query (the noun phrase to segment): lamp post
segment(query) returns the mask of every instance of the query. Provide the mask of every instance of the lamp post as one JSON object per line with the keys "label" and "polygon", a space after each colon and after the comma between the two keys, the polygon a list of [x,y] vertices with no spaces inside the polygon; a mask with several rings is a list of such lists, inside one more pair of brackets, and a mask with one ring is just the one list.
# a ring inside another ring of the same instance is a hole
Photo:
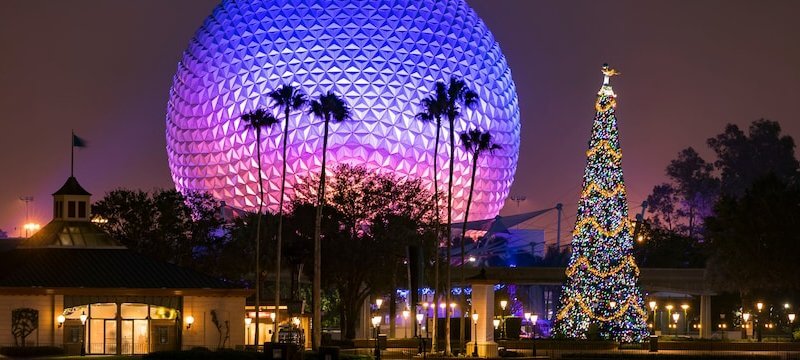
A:
{"label": "lamp post", "polygon": [[789,333],[791,337],[793,334],[793,324],[796,315],[794,313],[790,313],[788,314],[789,326]]}
{"label": "lamp post", "polygon": [[532,356],[536,356],[535,334],[535,330],[536,324],[538,320],[538,315],[530,313],[531,312],[525,312],[524,315],[529,324],[531,328],[531,342]]}
{"label": "lamp post", "polygon": [[686,333],[688,336],[689,330],[689,321],[687,313],[690,306],[687,304],[682,304],[681,307],[683,309],[684,315],[685,329],[686,327]]}
{"label": "lamp post", "polygon": [[656,330],[656,316],[657,302],[655,301],[650,301],[649,304],[648,304],[651,310],[653,315],[653,319],[651,335],[654,335]]}
{"label": "lamp post", "polygon": [[748,320],[749,322],[750,314],[748,313],[744,313],[743,312],[742,317],[744,321],[743,326],[743,339],[747,339],[747,329],[746,331]]}
{"label": "lamp post", "polygon": [[763,308],[764,304],[762,302],[758,302],[756,305],[758,312],[758,313],[755,318],[755,329],[758,343],[762,341],[761,322],[761,312]]}
{"label": "lamp post", "polygon": [[472,318],[474,326],[474,331],[472,335],[473,345],[473,357],[478,357],[478,353],[477,334],[477,326],[479,318],[479,314],[476,312],[472,313]]}
{"label": "lamp post", "polygon": [[246,325],[247,333],[247,339],[245,343],[245,345],[249,345],[250,339],[250,326],[252,322],[252,318],[248,316],[246,316],[244,320]]}
{"label": "lamp post", "polygon": [[[425,315],[424,313],[417,313],[416,315],[416,319],[420,329],[420,333],[418,334],[420,341],[419,349],[419,353],[423,353],[423,357],[425,357],[425,337],[424,339],[421,332],[422,328],[422,323],[424,319]],[[426,338],[427,336],[427,326],[426,329]],[[427,311],[427,305],[426,307],[425,305],[426,309]]]}
{"label": "lamp post", "polygon": [[88,316],[86,314],[84,310],[80,316],[80,320],[82,325],[81,344],[80,356],[86,356],[85,341],[86,328],[85,324],[87,320]]}
{"label": "lamp post", "polygon": [[380,360],[381,355],[380,351],[379,338],[378,340],[379,333],[379,329],[381,320],[381,316],[373,316],[372,319],[372,324],[375,330],[375,347],[374,352],[375,360]]}
{"label": "lamp post", "polygon": [[495,332],[497,332],[501,321],[500,319],[493,319],[492,322]]}
{"label": "lamp post", "polygon": [[505,312],[508,302],[507,300],[502,300],[500,301],[501,311],[501,320],[502,326],[501,339],[505,339],[507,335],[506,333]]}
{"label": "lamp post", "polygon": [[677,337],[678,332],[677,327],[678,329],[678,323],[680,316],[680,314],[676,312],[672,314],[672,317],[674,321],[675,334]]}

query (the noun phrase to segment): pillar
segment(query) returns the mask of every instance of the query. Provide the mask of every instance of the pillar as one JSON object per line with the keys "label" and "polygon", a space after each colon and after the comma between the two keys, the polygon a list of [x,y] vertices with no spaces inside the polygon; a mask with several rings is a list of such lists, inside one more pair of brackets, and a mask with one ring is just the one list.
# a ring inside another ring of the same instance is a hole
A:
{"label": "pillar", "polygon": [[711,338],[712,328],[713,326],[711,322],[711,299],[710,295],[701,295],[700,310],[700,338],[705,338],[703,339]]}
{"label": "pillar", "polygon": [[[498,345],[494,340],[494,329],[492,323],[494,316],[494,283],[472,283],[472,304],[473,310],[479,314],[479,319],[477,325],[477,330],[472,341],[467,344],[467,355],[472,354],[474,347],[477,341],[478,353],[479,357],[498,357]],[[474,330],[476,325],[470,323]]]}

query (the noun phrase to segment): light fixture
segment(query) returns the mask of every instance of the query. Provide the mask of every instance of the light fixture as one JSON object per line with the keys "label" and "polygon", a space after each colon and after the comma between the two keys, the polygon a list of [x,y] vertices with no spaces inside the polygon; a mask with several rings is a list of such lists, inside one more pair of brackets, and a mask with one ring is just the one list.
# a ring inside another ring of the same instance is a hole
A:
{"label": "light fixture", "polygon": [[469,256],[468,260],[469,262],[473,262],[477,261],[476,257],[474,256]]}
{"label": "light fixture", "polygon": [[530,320],[534,326],[537,324],[538,319],[538,315],[536,314],[532,314],[530,318]]}
{"label": "light fixture", "polygon": [[617,304],[616,301],[611,300],[613,301],[610,301],[609,304],[610,308],[614,309],[614,307],[615,309]]}
{"label": "light fixture", "polygon": [[449,304],[451,305],[450,306],[451,310],[453,310],[453,312],[456,306],[456,304],[457,303],[453,302]]}
{"label": "light fixture", "polygon": [[760,313],[763,308],[764,304],[762,302],[758,302],[756,305],[757,308]]}
{"label": "light fixture", "polygon": [[377,298],[375,301],[375,303],[377,307],[377,309],[380,309],[383,303],[383,299],[381,298]]}
{"label": "light fixture", "polygon": [[66,320],[64,315],[62,314],[57,317],[58,328],[61,328]]}
{"label": "light fixture", "polygon": [[85,313],[85,311],[84,310],[80,316],[80,320],[82,325],[85,325],[85,323],[88,317],[87,316]]}
{"label": "light fixture", "polygon": [[301,322],[300,318],[298,317],[293,317],[291,321],[292,323],[295,327],[299,327]]}
{"label": "light fixture", "polygon": [[441,309],[445,309],[446,307],[446,303],[442,302],[443,303],[439,303],[441,304],[439,305]]}
{"label": "light fixture", "polygon": [[186,328],[188,331],[192,326],[194,322],[195,318],[191,315],[189,315],[185,318]]}
{"label": "light fixture", "polygon": [[421,325],[424,318],[424,314],[420,313],[417,313],[416,315],[416,319],[419,324]]}
{"label": "light fixture", "polygon": [[476,312],[472,314],[472,319],[475,324],[477,324],[477,323],[479,319],[479,314]]}
{"label": "light fixture", "polygon": [[492,322],[495,329],[496,330],[497,330],[500,324],[500,320],[498,319],[493,319],[493,322]]}
{"label": "light fixture", "polygon": [[252,318],[248,316],[247,317],[246,316],[244,320],[246,325],[246,326],[250,326],[250,325],[252,322]]}
{"label": "light fixture", "polygon": [[524,318],[528,321],[530,321],[530,318],[532,314],[531,312],[525,312],[524,314]]}
{"label": "light fixture", "polygon": [[689,305],[687,304],[682,304],[681,307],[685,312],[689,307]]}
{"label": "light fixture", "polygon": [[271,312],[269,315],[270,319],[274,322],[276,318],[277,314],[275,312]]}
{"label": "light fixture", "polygon": [[748,322],[750,317],[750,314],[748,313],[744,313],[743,315],[742,313],[743,320],[746,322]]}
{"label": "light fixture", "polygon": [[790,304],[789,303],[785,303],[784,305],[784,309],[788,310],[790,308]]}
{"label": "light fixture", "polygon": [[788,318],[790,323],[793,323],[795,319],[796,315],[794,313],[790,313],[789,315],[788,313]]}
{"label": "light fixture", "polygon": [[649,302],[649,306],[651,310],[651,311],[655,311],[657,304],[657,302],[655,301],[651,301]]}
{"label": "light fixture", "polygon": [[501,300],[500,302],[500,306],[504,312],[508,304],[508,301],[505,300]]}
{"label": "light fixture", "polygon": [[381,316],[373,316],[371,320],[373,327],[377,328],[380,324],[381,320]]}
{"label": "light fixture", "polygon": [[407,320],[408,319],[410,315],[410,311],[408,310],[404,310],[402,311],[402,315],[404,319],[405,320]]}
{"label": "light fixture", "polygon": [[672,317],[675,323],[677,324],[678,321],[680,317],[680,314],[676,312],[672,314]]}

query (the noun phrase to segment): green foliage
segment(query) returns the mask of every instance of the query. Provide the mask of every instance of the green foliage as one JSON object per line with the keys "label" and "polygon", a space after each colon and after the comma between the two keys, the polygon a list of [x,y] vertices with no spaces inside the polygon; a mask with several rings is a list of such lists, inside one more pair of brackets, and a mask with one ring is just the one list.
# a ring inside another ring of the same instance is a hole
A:
{"label": "green foliage", "polygon": [[191,192],[183,194],[173,189],[168,190],[157,189],[150,193],[139,190],[117,189],[106,194],[104,198],[94,204],[92,212],[108,220],[107,223],[99,225],[104,231],[130,249],[160,260],[203,271],[213,268],[216,246],[221,235],[216,231],[222,226],[222,220],[219,216],[221,204],[209,195]]}
{"label": "green foliage", "polygon": [[64,348],[52,346],[15,346],[11,347],[0,347],[0,355],[1,355],[13,358],[41,357],[46,356],[55,356],[64,354]]}
{"label": "green foliage", "polygon": [[800,289],[800,284],[792,274],[800,274],[800,262],[795,261],[800,250],[800,190],[796,184],[786,184],[778,176],[769,175],[757,181],[739,198],[724,196],[715,207],[715,215],[707,219],[707,240],[711,253],[709,264],[715,284],[723,289],[738,292],[745,295],[767,290]]}
{"label": "green foliage", "polygon": [[707,255],[707,250],[703,243],[698,242],[694,239],[688,236],[644,223],[639,234],[642,240],[635,243],[634,250],[634,254],[637,263],[640,267],[661,268],[700,268],[705,266]]}
{"label": "green foliage", "polygon": [[[322,266],[322,282],[327,291],[336,293],[340,298],[335,310],[341,319],[342,333],[347,340],[354,337],[360,306],[370,294],[390,292],[393,288],[393,283],[406,284],[403,261],[406,255],[406,246],[413,244],[418,246],[431,229],[432,209],[431,197],[418,180],[402,180],[390,175],[376,174],[368,171],[364,168],[340,165],[328,180],[322,229],[322,250],[325,256]],[[287,247],[292,248],[295,240],[307,245],[312,238],[307,219],[315,213],[310,200],[316,197],[317,180],[310,179],[297,189],[298,199],[292,206],[292,215],[286,220],[294,231]],[[310,263],[305,268],[310,269]]]}

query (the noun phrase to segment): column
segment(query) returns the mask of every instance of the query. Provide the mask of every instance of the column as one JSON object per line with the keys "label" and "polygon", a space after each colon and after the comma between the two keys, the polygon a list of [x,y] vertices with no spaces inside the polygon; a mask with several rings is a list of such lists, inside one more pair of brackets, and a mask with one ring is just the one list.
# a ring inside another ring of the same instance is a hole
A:
{"label": "column", "polygon": [[706,339],[711,338],[711,334],[713,326],[711,322],[711,299],[710,295],[701,295],[700,310],[700,322],[701,326],[700,331],[700,338]]}
{"label": "column", "polygon": [[471,354],[477,340],[478,352],[480,357],[498,357],[498,345],[494,340],[494,329],[492,323],[494,316],[494,283],[472,283],[472,310],[479,314],[477,329],[474,340],[470,342],[467,348],[467,354]]}

